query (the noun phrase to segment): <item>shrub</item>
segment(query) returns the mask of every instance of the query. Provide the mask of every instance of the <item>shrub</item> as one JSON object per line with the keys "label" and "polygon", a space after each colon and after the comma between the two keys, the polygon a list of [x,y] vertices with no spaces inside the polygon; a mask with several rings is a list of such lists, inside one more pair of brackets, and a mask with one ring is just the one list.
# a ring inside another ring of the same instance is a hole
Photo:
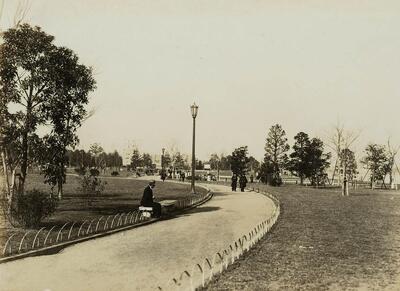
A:
{"label": "shrub", "polygon": [[95,168],[91,168],[89,171],[91,176],[99,176],[100,172],[99,170]]}
{"label": "shrub", "polygon": [[78,167],[80,168],[75,168],[74,170],[77,174],[81,176],[85,175],[86,171],[87,170],[83,167]]}
{"label": "shrub", "polygon": [[16,197],[16,204],[12,207],[11,212],[12,217],[17,220],[19,224],[29,227],[38,226],[42,220],[50,215],[55,212],[57,205],[57,199],[50,198],[48,195],[43,193],[38,190],[34,189]]}
{"label": "shrub", "polygon": [[112,173],[111,171],[111,176],[119,176],[119,172],[117,171],[113,171]]}
{"label": "shrub", "polygon": [[103,181],[98,177],[99,173],[100,172],[96,169],[90,169],[90,171],[83,176],[82,175],[81,182],[81,186],[78,190],[82,192],[88,199],[88,203],[90,206],[94,197],[95,196],[100,195],[104,190],[105,186],[107,183]]}

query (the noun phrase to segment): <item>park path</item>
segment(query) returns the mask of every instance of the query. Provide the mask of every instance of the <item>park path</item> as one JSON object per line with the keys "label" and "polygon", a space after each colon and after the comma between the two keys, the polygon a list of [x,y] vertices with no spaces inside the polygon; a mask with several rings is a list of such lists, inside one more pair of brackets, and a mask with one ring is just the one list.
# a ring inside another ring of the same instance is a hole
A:
{"label": "park path", "polygon": [[194,263],[200,262],[206,257],[212,257],[214,253],[224,248],[271,215],[274,207],[273,202],[263,195],[253,192],[231,192],[228,187],[219,185],[206,185],[215,193],[213,199],[198,207],[174,218],[160,221],[152,224],[72,246],[67,248],[55,255],[33,257],[6,263],[0,265],[0,290],[7,291],[27,290],[31,291],[94,290],[154,290],[159,286],[163,286],[174,277],[178,277],[185,269],[191,270]]}

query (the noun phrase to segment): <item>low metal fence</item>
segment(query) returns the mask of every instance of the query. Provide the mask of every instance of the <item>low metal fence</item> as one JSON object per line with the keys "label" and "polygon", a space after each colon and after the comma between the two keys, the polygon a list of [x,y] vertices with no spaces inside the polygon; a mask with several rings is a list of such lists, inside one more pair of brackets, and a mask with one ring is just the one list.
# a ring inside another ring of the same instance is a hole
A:
{"label": "low metal fence", "polygon": [[252,188],[248,189],[262,194],[270,198],[273,202],[275,206],[274,210],[271,216],[258,224],[246,234],[243,235],[223,250],[216,253],[210,258],[206,258],[200,262],[193,265],[191,269],[185,270],[177,277],[170,280],[163,286],[158,286],[158,290],[195,290],[201,287],[205,287],[207,283],[211,281],[214,276],[223,272],[231,264],[232,264],[259,241],[263,237],[268,233],[276,222],[280,214],[280,202],[274,195]]}
{"label": "low metal fence", "polygon": [[[109,232],[113,232],[134,226],[154,219],[144,216],[142,211],[136,210],[126,213],[118,213],[113,215],[103,216],[94,219],[75,222],[71,221],[61,225],[56,225],[48,228],[43,227],[38,230],[29,230],[25,232],[15,232],[10,235],[2,248],[2,258],[0,258],[0,263],[10,257],[27,253],[32,253],[46,249],[59,246],[69,242],[72,243],[101,234],[105,234]],[[209,190],[207,193],[185,198],[176,202],[175,209],[181,210],[195,206],[211,198],[212,194]]]}

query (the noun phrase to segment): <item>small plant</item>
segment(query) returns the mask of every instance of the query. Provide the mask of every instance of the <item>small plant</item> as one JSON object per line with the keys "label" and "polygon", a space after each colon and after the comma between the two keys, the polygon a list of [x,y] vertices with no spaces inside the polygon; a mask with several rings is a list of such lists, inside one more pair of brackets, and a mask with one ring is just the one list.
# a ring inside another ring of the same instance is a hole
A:
{"label": "small plant", "polygon": [[112,173],[111,171],[111,176],[119,176],[119,172],[117,171],[113,171]]}
{"label": "small plant", "polygon": [[81,181],[81,186],[78,190],[80,191],[87,197],[88,201],[88,205],[92,205],[93,199],[94,197],[99,195],[103,192],[105,188],[106,182],[101,180],[98,176],[99,174],[99,170],[92,168],[86,173],[82,176]]}
{"label": "small plant", "polygon": [[11,216],[21,225],[27,227],[31,227],[38,226],[42,220],[50,215],[55,212],[57,205],[57,199],[50,198],[48,195],[34,189],[16,197],[16,203],[11,207],[10,211]]}

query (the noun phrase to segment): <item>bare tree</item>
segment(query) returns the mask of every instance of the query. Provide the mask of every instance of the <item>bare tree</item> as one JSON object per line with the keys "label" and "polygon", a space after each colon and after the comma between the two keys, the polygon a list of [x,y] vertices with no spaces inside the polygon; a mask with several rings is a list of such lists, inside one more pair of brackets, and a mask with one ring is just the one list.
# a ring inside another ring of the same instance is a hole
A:
{"label": "bare tree", "polygon": [[400,150],[400,146],[394,146],[390,143],[390,139],[389,137],[387,142],[388,156],[388,164],[389,182],[390,186],[393,190],[394,186],[394,169],[395,165],[397,168],[396,160],[396,156],[399,150]]}
{"label": "bare tree", "polygon": [[17,8],[15,14],[14,12],[13,26],[16,27],[20,25],[26,19],[31,7],[31,2],[28,0],[22,0],[18,2]]}
{"label": "bare tree", "polygon": [[[347,151],[360,136],[360,132],[353,131],[345,129],[344,125],[339,122],[334,128],[332,133],[328,136],[327,143],[328,147],[332,149],[336,158],[332,175],[330,182],[333,185],[335,177],[337,170],[338,172],[338,181],[342,186],[342,195],[347,196],[348,194],[348,190],[347,163],[348,159],[344,159],[340,158],[343,157],[342,152],[343,150]],[[341,173],[343,173],[343,182],[341,177]]]}

